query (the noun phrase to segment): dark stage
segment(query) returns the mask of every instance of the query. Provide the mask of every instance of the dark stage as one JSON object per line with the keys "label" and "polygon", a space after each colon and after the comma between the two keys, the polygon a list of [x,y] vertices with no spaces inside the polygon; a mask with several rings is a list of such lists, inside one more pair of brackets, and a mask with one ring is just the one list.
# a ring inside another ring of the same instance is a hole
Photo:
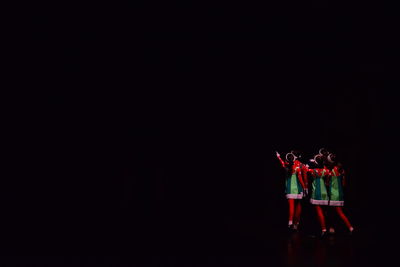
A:
{"label": "dark stage", "polygon": [[[16,86],[33,89],[23,94],[17,93],[7,112],[10,151],[6,161],[11,170],[2,180],[2,225],[0,266],[380,266],[388,266],[396,255],[398,246],[397,167],[397,98],[387,79],[387,65],[382,52],[388,50],[380,7],[367,3],[346,4],[329,1],[309,1],[301,4],[228,5],[216,4],[209,6],[162,4],[107,6],[33,6],[21,33],[25,39],[17,44],[24,74],[19,73]],[[356,229],[353,236],[348,236],[343,225],[338,225],[336,234],[320,240],[314,209],[305,201],[300,232],[289,234],[287,230],[287,203],[284,193],[284,173],[274,153],[300,149],[308,160],[322,147],[335,151],[347,172],[346,203],[344,209]]]}

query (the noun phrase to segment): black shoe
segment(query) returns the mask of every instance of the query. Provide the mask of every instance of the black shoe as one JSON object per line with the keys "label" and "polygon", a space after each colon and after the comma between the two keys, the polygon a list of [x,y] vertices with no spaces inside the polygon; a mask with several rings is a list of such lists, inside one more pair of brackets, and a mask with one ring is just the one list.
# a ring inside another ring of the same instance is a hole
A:
{"label": "black shoe", "polygon": [[324,238],[327,237],[327,231],[321,231],[320,238]]}
{"label": "black shoe", "polygon": [[293,226],[294,225],[289,225],[287,229],[287,233],[290,235],[295,232],[296,232],[296,231]]}

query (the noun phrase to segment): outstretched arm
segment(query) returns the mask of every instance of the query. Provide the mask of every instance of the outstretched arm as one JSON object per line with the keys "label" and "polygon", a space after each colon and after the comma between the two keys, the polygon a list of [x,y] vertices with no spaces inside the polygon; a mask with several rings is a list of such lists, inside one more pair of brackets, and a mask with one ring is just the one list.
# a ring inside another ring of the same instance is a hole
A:
{"label": "outstretched arm", "polygon": [[277,157],[279,160],[283,168],[284,167],[285,168],[287,164],[287,163],[282,160],[279,153],[277,151],[276,153]]}

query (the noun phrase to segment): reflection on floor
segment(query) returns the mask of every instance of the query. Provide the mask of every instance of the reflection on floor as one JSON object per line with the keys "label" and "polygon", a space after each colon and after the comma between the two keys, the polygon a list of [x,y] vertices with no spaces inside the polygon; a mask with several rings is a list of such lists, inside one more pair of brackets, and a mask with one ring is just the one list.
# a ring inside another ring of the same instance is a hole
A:
{"label": "reflection on floor", "polygon": [[[391,246],[387,235],[377,235],[372,232],[361,231],[351,237],[341,232],[321,238],[305,231],[288,233],[285,228],[277,229],[267,229],[262,227],[262,223],[238,223],[234,228],[229,229],[225,227],[212,229],[188,228],[186,236],[184,232],[164,231],[160,234],[148,235],[125,232],[113,237],[100,236],[83,243],[83,239],[77,241],[74,246],[67,245],[62,249],[48,246],[46,250],[37,249],[30,253],[18,254],[16,249],[12,255],[4,249],[2,261],[7,260],[7,264],[1,266],[12,266],[18,263],[22,266],[31,266],[36,263],[40,266],[92,266],[245,266],[337,266],[343,267],[350,266],[387,266],[391,260],[391,256],[395,256],[395,247]],[[25,247],[26,251],[30,248]]]}
{"label": "reflection on floor", "polygon": [[284,266],[351,266],[357,263],[356,255],[354,252],[354,240],[349,237],[330,235],[326,237],[322,238],[310,235],[306,236],[299,233],[291,233],[286,240],[286,249],[282,254],[282,262]]}

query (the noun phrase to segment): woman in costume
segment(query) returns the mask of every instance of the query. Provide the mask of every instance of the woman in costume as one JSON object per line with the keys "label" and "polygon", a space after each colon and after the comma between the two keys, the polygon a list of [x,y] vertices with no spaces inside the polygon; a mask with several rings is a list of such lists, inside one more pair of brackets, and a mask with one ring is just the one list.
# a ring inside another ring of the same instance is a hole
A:
{"label": "woman in costume", "polygon": [[282,166],[287,172],[285,184],[285,191],[289,206],[288,227],[296,230],[299,223],[301,212],[301,203],[300,201],[303,197],[303,188],[306,188],[302,178],[300,167],[294,164],[295,156],[291,153],[286,154],[286,161],[281,160],[280,153],[276,152],[277,157],[279,160]]}
{"label": "woman in costume", "polygon": [[[354,229],[346,215],[344,213],[342,208],[344,205],[344,194],[345,178],[345,174],[344,170],[340,164],[336,160],[336,154],[331,153],[327,156],[327,160],[329,164],[331,174],[328,183],[328,191],[330,199],[329,203],[330,209],[330,213],[332,208],[334,210],[345,224],[351,234]],[[334,228],[330,226],[329,232],[334,234]]]}
{"label": "woman in costume", "polygon": [[317,215],[318,220],[320,224],[321,230],[321,236],[324,236],[326,233],[326,224],[324,212],[324,207],[329,206],[329,200],[328,193],[326,185],[327,178],[329,178],[330,174],[329,170],[323,164],[323,156],[319,154],[320,155],[316,155],[312,161],[316,164],[316,168],[309,168],[308,171],[312,179],[311,186],[311,194],[310,203],[314,205]]}
{"label": "woman in costume", "polygon": [[309,165],[307,164],[305,164],[300,161],[302,157],[302,152],[298,150],[292,150],[291,152],[295,157],[294,163],[297,168],[297,166],[300,168],[305,187],[303,188],[304,192],[304,195],[308,195],[308,177],[307,173]]}

